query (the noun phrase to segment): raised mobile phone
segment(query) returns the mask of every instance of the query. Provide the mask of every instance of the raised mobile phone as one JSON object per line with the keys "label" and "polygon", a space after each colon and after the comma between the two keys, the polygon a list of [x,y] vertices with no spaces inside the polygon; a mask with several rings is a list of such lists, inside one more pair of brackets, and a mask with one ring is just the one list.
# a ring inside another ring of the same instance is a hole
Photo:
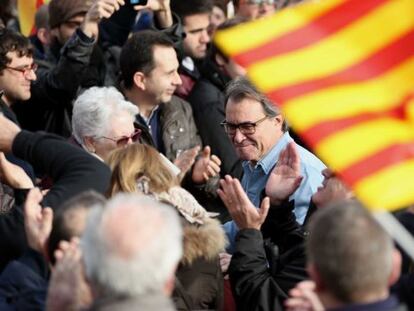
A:
{"label": "raised mobile phone", "polygon": [[128,3],[131,5],[146,5],[148,0],[127,0],[127,4]]}

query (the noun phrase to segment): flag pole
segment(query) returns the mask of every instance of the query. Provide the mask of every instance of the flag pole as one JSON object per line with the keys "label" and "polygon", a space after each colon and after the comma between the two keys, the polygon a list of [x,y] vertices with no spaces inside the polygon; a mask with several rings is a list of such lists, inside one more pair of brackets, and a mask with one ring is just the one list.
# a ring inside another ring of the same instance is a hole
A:
{"label": "flag pole", "polygon": [[373,215],[374,217],[379,223],[390,235],[400,246],[407,254],[414,261],[414,239],[413,237],[400,222],[398,222],[394,216],[390,213],[386,211],[380,211],[378,212],[374,212]]}

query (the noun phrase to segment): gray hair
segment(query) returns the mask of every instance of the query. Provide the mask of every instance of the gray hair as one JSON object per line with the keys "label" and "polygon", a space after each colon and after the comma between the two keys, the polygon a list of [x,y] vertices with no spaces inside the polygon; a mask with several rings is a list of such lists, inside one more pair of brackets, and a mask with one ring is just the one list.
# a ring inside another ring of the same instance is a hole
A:
{"label": "gray hair", "polygon": [[[255,100],[260,103],[266,116],[270,117],[274,117],[281,114],[280,110],[278,106],[273,104],[263,93],[259,92],[257,88],[245,77],[237,77],[228,83],[226,87],[225,94],[225,108],[229,100],[231,100],[236,103],[240,102],[247,98]],[[287,122],[283,118],[282,131],[285,132],[288,130]]]}
{"label": "gray hair", "polygon": [[107,135],[112,118],[118,116],[119,112],[123,111],[128,113],[131,117],[132,123],[135,118],[135,115],[138,114],[138,108],[130,102],[126,101],[121,93],[113,87],[93,87],[88,89],[79,96],[74,103],[73,110],[72,121],[73,135],[78,143],[83,144],[84,140],[84,137],[99,137]]}
{"label": "gray hair", "polygon": [[366,295],[379,293],[388,288],[388,281],[392,271],[393,245],[392,239],[363,207],[356,200],[347,200],[322,209],[316,213],[309,226],[309,237],[307,243],[307,249],[308,261],[313,264],[331,294],[344,303],[358,303],[360,298]]}
{"label": "gray hair", "polygon": [[98,205],[91,213],[81,243],[84,259],[86,276],[100,295],[118,295],[130,297],[149,293],[162,291],[166,282],[174,273],[176,267],[182,255],[182,230],[177,213],[173,208],[144,195],[122,193],[115,196],[103,207]]}

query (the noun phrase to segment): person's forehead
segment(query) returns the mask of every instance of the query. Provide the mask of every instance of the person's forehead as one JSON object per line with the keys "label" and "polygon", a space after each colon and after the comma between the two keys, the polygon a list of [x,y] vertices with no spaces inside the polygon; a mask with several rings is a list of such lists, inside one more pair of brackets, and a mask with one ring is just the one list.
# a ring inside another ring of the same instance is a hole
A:
{"label": "person's forehead", "polygon": [[155,46],[153,50],[154,55],[153,53],[154,58],[155,68],[159,68],[172,70],[179,66],[179,65],[176,52],[175,52],[174,48],[170,47],[159,46]]}
{"label": "person's forehead", "polygon": [[259,116],[263,116],[264,112],[262,106],[260,102],[254,99],[250,98],[246,98],[237,101],[230,99],[228,100],[226,108],[226,118],[238,118],[236,119],[242,118],[247,120],[245,121],[251,121]]}
{"label": "person's forehead", "polygon": [[184,18],[184,27],[186,31],[190,31],[196,29],[201,29],[206,28],[209,26],[210,20],[210,13],[201,13],[199,14],[190,15],[185,17]]}
{"label": "person's forehead", "polygon": [[5,55],[12,61],[7,65],[10,66],[14,67],[17,66],[30,66],[33,62],[33,58],[34,57],[25,55],[26,56],[20,56],[19,57],[18,52],[14,51],[13,52],[9,52]]}

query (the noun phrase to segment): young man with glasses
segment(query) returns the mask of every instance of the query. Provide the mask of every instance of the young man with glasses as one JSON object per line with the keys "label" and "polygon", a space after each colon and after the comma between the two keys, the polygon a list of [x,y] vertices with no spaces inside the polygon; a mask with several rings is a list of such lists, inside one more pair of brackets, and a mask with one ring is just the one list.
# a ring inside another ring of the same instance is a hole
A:
{"label": "young man with glasses", "polygon": [[15,102],[28,100],[31,96],[31,83],[36,80],[36,76],[35,72],[37,68],[33,61],[32,52],[28,39],[18,33],[8,29],[0,29],[0,91],[2,91],[2,97],[0,101],[1,110],[8,118],[17,123],[16,117],[10,108]]}
{"label": "young man with glasses", "polygon": [[[293,139],[289,135],[287,124],[277,108],[245,78],[237,78],[230,83],[226,90],[226,104],[225,109],[226,119],[222,124],[236,150],[237,154],[243,162],[243,176],[241,180],[241,185],[254,205],[259,207],[267,181],[282,152]],[[322,170],[326,167],[317,157],[297,144],[297,150],[299,155],[302,180],[298,188],[289,199],[294,201],[294,212],[298,223],[302,224],[306,216],[312,195],[323,182]],[[233,222],[229,222],[224,225],[231,244],[229,251],[231,251],[238,228]]]}

